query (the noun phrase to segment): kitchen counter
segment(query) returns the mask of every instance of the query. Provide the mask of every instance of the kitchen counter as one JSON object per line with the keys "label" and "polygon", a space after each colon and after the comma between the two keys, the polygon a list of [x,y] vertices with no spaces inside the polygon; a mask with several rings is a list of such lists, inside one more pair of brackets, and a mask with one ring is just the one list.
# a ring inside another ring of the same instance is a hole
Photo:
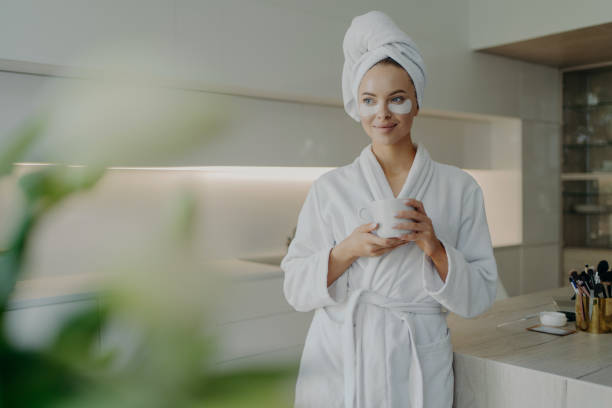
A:
{"label": "kitchen counter", "polygon": [[[557,310],[552,297],[569,299],[572,292],[569,286],[501,300],[496,302],[489,311],[473,319],[465,319],[451,313],[448,320],[454,351],[455,389],[455,407],[567,407],[578,406],[582,408],[612,406],[612,333],[594,334],[580,331],[566,336],[558,336],[527,331],[526,328],[540,323],[538,317],[520,321],[515,321],[527,315]],[[575,322],[568,322],[566,327],[575,329]],[[500,327],[496,326],[510,322]]]}
{"label": "kitchen counter", "polygon": [[[103,286],[105,277],[103,274],[89,273],[76,274],[36,277],[17,281],[15,288],[8,302],[7,309],[12,310],[32,307],[71,302],[95,298]],[[216,259],[205,265],[203,269],[211,267],[229,279],[238,280],[252,280],[273,278],[282,276],[282,271],[279,266],[259,262],[255,262],[236,259]]]}
{"label": "kitchen counter", "polygon": [[[520,321],[516,319],[545,310],[557,310],[552,297],[569,300],[571,290],[567,287],[499,300],[487,312],[473,319],[465,319],[450,313],[448,319],[454,351],[455,393],[455,407],[494,408],[517,407],[566,407],[579,406],[583,408],[612,406],[612,333],[598,335],[581,332],[562,337],[528,331],[524,328],[540,323],[537,318]],[[274,344],[261,340],[257,350],[253,351],[252,341],[238,344],[241,339],[250,338],[243,333],[253,333],[255,321],[259,328],[263,321],[268,322],[272,333],[285,322],[288,334],[295,332],[295,344],[303,341],[310,316],[291,312],[279,292],[282,288],[278,282],[283,273],[278,265],[232,259],[216,260],[213,265],[230,279],[242,282],[234,294],[254,307],[247,309],[239,305],[233,309],[228,306],[224,324],[220,327],[226,331],[227,337],[235,343],[226,358],[261,353],[261,349],[285,350],[288,346]],[[9,309],[16,310],[96,298],[101,286],[101,276],[83,274],[48,277],[19,281],[11,298]],[[301,348],[292,344],[292,349],[291,359],[295,359]],[[269,293],[265,301],[256,293]],[[574,329],[574,322],[566,325]],[[245,332],[234,333],[239,329]]]}
{"label": "kitchen counter", "polygon": [[[267,256],[262,262],[251,262],[235,259],[220,259],[203,261],[198,266],[198,273],[204,278],[201,282],[205,285],[211,282],[204,277],[214,271],[222,278],[217,293],[228,295],[218,297],[208,329],[218,337],[219,347],[215,356],[215,367],[221,370],[262,362],[267,364],[292,363],[298,360],[312,314],[296,312],[287,304],[282,291],[282,271],[278,265],[263,262],[275,262]],[[10,297],[7,311],[4,316],[4,330],[10,342],[20,347],[39,349],[50,345],[65,322],[72,316],[82,310],[99,307],[99,300],[105,296],[109,277],[114,283],[130,276],[95,273],[83,273],[48,276],[33,276],[18,281]],[[133,349],[130,337],[114,329],[112,324],[99,332],[98,351],[110,347]]]}

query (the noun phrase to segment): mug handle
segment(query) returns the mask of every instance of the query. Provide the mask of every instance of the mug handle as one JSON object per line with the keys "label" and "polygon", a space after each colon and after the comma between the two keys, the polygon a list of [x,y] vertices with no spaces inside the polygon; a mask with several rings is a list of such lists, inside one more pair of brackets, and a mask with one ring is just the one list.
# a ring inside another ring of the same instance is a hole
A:
{"label": "mug handle", "polygon": [[364,221],[370,221],[371,219],[370,217],[364,216],[364,212],[369,212],[369,208],[367,207],[360,207],[358,211],[359,218]]}

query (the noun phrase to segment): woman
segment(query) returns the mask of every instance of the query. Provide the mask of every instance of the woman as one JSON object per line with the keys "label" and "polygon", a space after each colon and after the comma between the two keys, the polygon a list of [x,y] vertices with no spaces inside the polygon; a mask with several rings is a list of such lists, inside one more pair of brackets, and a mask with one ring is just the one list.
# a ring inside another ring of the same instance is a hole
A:
{"label": "woman", "polygon": [[[423,61],[413,42],[383,12],[373,11],[354,18],[344,38],[343,96],[345,111],[360,123],[372,141],[351,164],[326,173],[313,183],[299,215],[296,234],[281,265],[285,274],[284,295],[297,311],[315,311],[304,346],[296,388],[295,407],[452,407],[453,397],[452,346],[446,320],[447,310],[465,317],[474,317],[490,307],[496,296],[497,272],[480,187],[470,175],[459,168],[433,161],[422,144],[414,145],[411,139],[411,125],[422,104],[425,76]],[[398,238],[385,239],[373,234],[378,225],[362,224],[357,210],[373,200],[405,198],[406,210],[398,213],[397,230],[412,230]]]}

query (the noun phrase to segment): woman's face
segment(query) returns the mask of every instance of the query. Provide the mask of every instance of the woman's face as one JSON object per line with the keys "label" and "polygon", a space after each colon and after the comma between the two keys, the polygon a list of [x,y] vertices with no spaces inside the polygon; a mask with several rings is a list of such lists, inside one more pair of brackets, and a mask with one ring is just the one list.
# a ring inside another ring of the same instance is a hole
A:
{"label": "woman's face", "polygon": [[418,112],[415,88],[409,75],[404,69],[391,64],[379,64],[372,67],[364,76],[360,84],[358,92],[359,97],[358,104],[360,115],[361,123],[365,131],[371,139],[373,144],[381,144],[392,145],[407,138],[410,139],[410,132],[413,120]]}

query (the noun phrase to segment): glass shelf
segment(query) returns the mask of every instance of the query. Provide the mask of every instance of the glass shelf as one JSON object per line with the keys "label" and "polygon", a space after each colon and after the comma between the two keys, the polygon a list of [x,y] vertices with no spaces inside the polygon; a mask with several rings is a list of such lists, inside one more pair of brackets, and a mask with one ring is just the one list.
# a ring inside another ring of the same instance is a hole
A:
{"label": "glass shelf", "polygon": [[592,171],[593,172],[571,173],[562,173],[560,178],[564,181],[596,181],[607,182],[612,181],[612,172]]}
{"label": "glass shelf", "polygon": [[587,245],[565,244],[565,242],[563,248],[566,249],[571,248],[575,249],[579,248],[582,249],[586,248],[591,249],[612,249],[612,244],[605,242],[610,242],[610,238],[606,238],[602,238],[604,239],[600,242],[590,243],[587,247]]}
{"label": "glass shelf", "polygon": [[565,191],[561,193],[564,195],[583,196],[595,197],[604,196],[611,196],[612,192],[581,192]]}
{"label": "glass shelf", "polygon": [[612,101],[600,101],[599,103],[593,104],[568,105],[564,105],[563,108],[565,110],[584,111],[588,111],[595,110],[607,107],[612,107]]}
{"label": "glass shelf", "polygon": [[577,148],[597,148],[608,147],[612,147],[612,141],[603,141],[605,142],[589,143],[583,143],[567,144],[563,144],[563,147],[572,149]]}
{"label": "glass shelf", "polygon": [[588,216],[608,215],[612,214],[612,211],[591,212],[584,212],[568,211],[564,211],[563,214],[571,215]]}

